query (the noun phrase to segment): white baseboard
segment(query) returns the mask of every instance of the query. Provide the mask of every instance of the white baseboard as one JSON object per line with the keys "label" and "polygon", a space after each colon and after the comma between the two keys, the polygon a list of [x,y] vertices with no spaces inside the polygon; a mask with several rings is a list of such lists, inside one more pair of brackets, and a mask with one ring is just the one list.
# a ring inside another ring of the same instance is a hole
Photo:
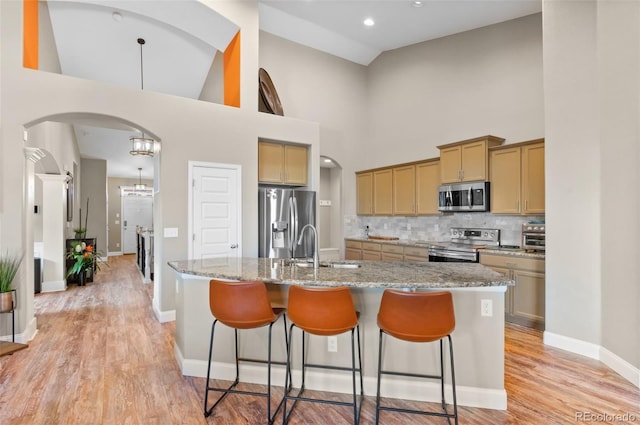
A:
{"label": "white baseboard", "polygon": [[[33,317],[29,324],[24,332],[15,335],[15,342],[25,344],[33,339],[37,333],[37,321],[35,317]],[[6,335],[0,337],[0,341],[12,341],[12,335]]]}
{"label": "white baseboard", "polygon": [[41,287],[41,293],[52,292],[64,291],[67,289],[67,285],[66,280],[62,280],[58,281],[46,281],[42,282]]}
{"label": "white baseboard", "polygon": [[107,253],[107,256],[122,256],[123,254],[123,252],[121,251],[112,251]]}
{"label": "white baseboard", "polygon": [[603,363],[639,388],[640,388],[640,369],[634,366],[618,356],[601,346],[600,353],[600,359]]}
{"label": "white baseboard", "polygon": [[543,335],[544,344],[600,361],[636,386],[640,388],[640,369],[632,365],[617,355],[604,348],[599,345],[560,335],[545,331]]}
{"label": "white baseboard", "polygon": [[159,322],[162,323],[173,321],[175,321],[176,317],[176,313],[175,309],[173,310],[165,311],[161,311],[154,298],[152,304],[154,314]]}
{"label": "white baseboard", "polygon": [[544,344],[567,351],[594,359],[599,360],[600,345],[598,345],[573,338],[545,331],[543,332],[543,340]]}
{"label": "white baseboard", "polygon": [[[393,378],[384,378],[380,394],[385,397],[419,401],[440,402],[440,385],[435,382],[408,380]],[[507,395],[504,389],[487,389],[461,386],[457,386],[457,402],[461,406],[477,407],[498,410],[507,410]],[[351,393],[352,389],[351,374],[347,372],[308,369],[306,375],[306,388],[314,390],[342,393]],[[207,362],[202,360],[188,359],[184,358],[178,346],[174,344],[174,354],[184,376],[207,377]],[[242,363],[240,367],[241,382],[263,384],[267,381],[266,366]],[[235,364],[214,362],[212,368],[212,374],[215,378],[231,381],[235,379]],[[272,365],[272,385],[283,387],[285,378],[285,367],[281,365]],[[365,395],[375,395],[377,390],[376,377],[364,377],[364,383]],[[294,386],[300,387],[301,373],[296,369],[293,373]],[[447,384],[444,389],[447,402],[451,402],[452,398],[451,386]]]}

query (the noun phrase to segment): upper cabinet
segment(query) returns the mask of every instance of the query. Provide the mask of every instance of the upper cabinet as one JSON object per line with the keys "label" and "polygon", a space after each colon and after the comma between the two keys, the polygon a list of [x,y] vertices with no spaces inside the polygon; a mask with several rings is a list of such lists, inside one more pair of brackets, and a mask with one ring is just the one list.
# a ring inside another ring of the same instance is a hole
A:
{"label": "upper cabinet", "polygon": [[498,146],[504,142],[503,138],[488,135],[482,137],[439,146],[440,154],[440,177],[441,183],[449,183],[475,181],[484,181],[488,180],[488,149],[494,146]]}
{"label": "upper cabinet", "polygon": [[308,181],[308,148],[305,146],[260,141],[258,144],[258,179],[259,183],[279,184],[297,186],[306,186]]}
{"label": "upper cabinet", "polygon": [[438,191],[440,183],[440,161],[436,159],[419,163],[415,165],[416,171],[416,178],[415,182],[416,212],[417,215],[424,215],[439,214],[438,205]]}
{"label": "upper cabinet", "polygon": [[373,215],[373,172],[361,172],[356,174],[357,209],[357,215]]}
{"label": "upper cabinet", "polygon": [[490,153],[491,208],[492,213],[517,214],[544,214],[545,210],[544,146],[544,138],[502,147],[491,148]]}
{"label": "upper cabinet", "polygon": [[356,173],[357,215],[391,215],[408,216],[438,214],[438,189],[440,182],[439,162],[437,158],[428,160],[372,170],[367,170]]}

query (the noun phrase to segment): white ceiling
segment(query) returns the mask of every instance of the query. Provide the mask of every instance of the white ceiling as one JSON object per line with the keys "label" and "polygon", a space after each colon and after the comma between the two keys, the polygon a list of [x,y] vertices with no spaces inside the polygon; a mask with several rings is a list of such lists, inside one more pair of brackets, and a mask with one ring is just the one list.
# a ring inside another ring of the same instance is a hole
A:
{"label": "white ceiling", "polygon": [[[143,47],[144,89],[198,99],[217,50],[223,50],[239,28],[197,1],[187,0],[48,0],[55,41],[63,74],[137,88],[141,85],[139,36],[147,41]],[[411,0],[259,0],[261,30],[366,66],[384,51],[540,12],[542,0],[426,0],[422,7],[413,7]],[[153,178],[152,159],[129,156],[128,139],[136,130],[115,130],[113,123],[104,123],[104,128],[80,123],[74,127],[82,157],[107,160],[108,176],[138,178],[138,167],[143,167],[142,178]],[[368,16],[377,22],[371,27],[364,26],[362,22]]]}

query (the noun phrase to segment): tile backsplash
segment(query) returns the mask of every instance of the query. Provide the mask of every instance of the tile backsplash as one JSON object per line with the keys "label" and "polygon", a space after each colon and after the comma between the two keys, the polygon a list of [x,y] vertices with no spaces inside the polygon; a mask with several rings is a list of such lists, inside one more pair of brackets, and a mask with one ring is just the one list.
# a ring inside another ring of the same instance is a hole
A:
{"label": "tile backsplash", "polygon": [[456,227],[495,228],[501,230],[501,245],[521,245],[521,225],[530,221],[539,221],[544,220],[544,216],[518,216],[500,215],[476,212],[477,213],[448,213],[438,216],[404,217],[394,217],[386,216],[382,217],[348,215],[344,217],[344,229],[346,237],[365,237],[365,227],[369,225],[369,235],[396,237],[403,239],[437,241],[449,240],[449,228]]}

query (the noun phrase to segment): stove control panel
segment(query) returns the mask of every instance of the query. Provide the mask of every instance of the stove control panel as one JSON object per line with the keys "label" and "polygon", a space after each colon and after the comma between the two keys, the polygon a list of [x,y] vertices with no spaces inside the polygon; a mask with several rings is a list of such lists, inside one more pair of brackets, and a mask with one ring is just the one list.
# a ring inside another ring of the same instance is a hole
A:
{"label": "stove control panel", "polygon": [[472,228],[450,228],[450,235],[452,242],[457,242],[472,243],[492,245],[499,245],[500,239],[500,229]]}

